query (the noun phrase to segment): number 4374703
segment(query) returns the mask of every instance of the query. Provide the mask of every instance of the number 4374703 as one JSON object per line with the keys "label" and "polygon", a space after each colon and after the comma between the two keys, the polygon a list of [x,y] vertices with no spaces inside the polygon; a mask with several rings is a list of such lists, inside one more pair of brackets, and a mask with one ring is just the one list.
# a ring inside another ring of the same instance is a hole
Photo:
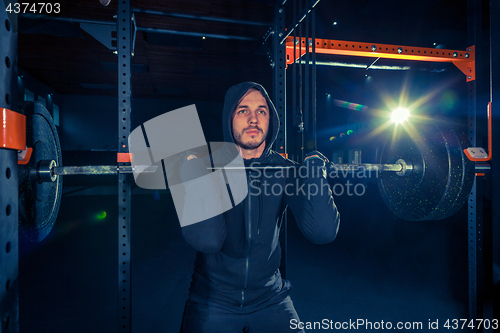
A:
{"label": "number 4374703", "polygon": [[18,14],[21,13],[44,14],[56,14],[60,13],[61,9],[60,3],[9,3],[6,8],[6,12]]}
{"label": "number 4374703", "polygon": [[482,328],[487,329],[499,329],[499,323],[498,319],[494,319],[490,321],[489,319],[471,319],[470,321],[467,319],[451,319],[453,320],[448,319],[443,326],[448,329],[454,329],[452,330],[458,329],[462,330],[466,328],[478,329]]}

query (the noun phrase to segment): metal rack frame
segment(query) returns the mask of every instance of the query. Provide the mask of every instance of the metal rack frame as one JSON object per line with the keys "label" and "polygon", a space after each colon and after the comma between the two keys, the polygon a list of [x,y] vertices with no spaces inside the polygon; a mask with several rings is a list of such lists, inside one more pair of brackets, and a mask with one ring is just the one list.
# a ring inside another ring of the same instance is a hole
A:
{"label": "metal rack frame", "polygon": [[[0,148],[0,222],[0,249],[0,261],[2,272],[0,276],[0,323],[2,332],[17,332],[19,328],[19,303],[17,286],[18,264],[18,218],[17,149],[5,146]],[[276,151],[287,155],[286,68],[289,58],[288,46],[285,42],[290,35],[309,12],[315,8],[319,1],[310,1],[298,17],[302,17],[285,30],[285,1],[276,1],[274,12],[273,58],[274,62],[273,74],[274,78],[273,97],[282,121],[278,137]],[[128,154],[127,138],[130,132],[131,94],[131,68],[133,20],[133,12],[130,0],[120,0],[117,15],[119,79],[122,83],[118,98],[119,154]],[[130,211],[131,199],[130,182],[125,174],[118,176],[119,217],[118,226],[119,301],[118,325],[120,332],[131,332],[131,312]],[[468,215],[469,242],[469,318],[482,318],[484,296],[483,255],[483,237],[482,186],[477,180],[469,197]],[[4,41],[0,47],[1,59],[11,58],[11,64],[2,61],[0,93],[0,106],[10,109],[15,109],[17,92],[15,90],[17,76],[14,65],[17,58],[17,15],[8,16],[4,9],[0,14],[0,39]],[[456,58],[445,60],[454,62],[467,76],[469,97],[468,109],[469,139],[474,147],[482,144],[479,134],[484,129],[477,114],[485,108],[485,97],[478,94],[488,87],[484,79],[474,80],[478,76],[470,62],[476,60],[475,67],[481,67],[477,62],[486,59],[484,52],[481,48],[471,49],[475,57],[460,59],[458,66]],[[479,45],[485,42],[481,29],[484,9],[480,0],[468,0],[468,40],[470,45]],[[321,50],[321,45],[315,43],[316,51],[306,50],[318,54]],[[128,165],[127,160],[121,160],[119,155],[119,165]],[[494,255],[493,260],[498,263],[498,257]],[[498,15],[498,4],[489,8],[496,8]],[[355,47],[363,47],[362,43],[358,43]],[[472,73],[465,72],[472,67]],[[321,44],[321,40],[315,40]]]}

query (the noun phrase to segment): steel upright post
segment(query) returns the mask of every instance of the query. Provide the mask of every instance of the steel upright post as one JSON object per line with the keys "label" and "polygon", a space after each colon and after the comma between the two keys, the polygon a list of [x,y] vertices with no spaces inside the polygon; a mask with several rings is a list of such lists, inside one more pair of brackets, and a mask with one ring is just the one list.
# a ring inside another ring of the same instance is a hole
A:
{"label": "steel upright post", "polygon": [[[278,135],[275,145],[275,149],[277,152],[287,156],[287,125],[286,102],[286,54],[285,43],[280,43],[285,32],[285,8],[281,5],[281,1],[277,0],[274,6],[274,24],[273,53],[273,98],[275,106],[278,112],[280,123]],[[282,252],[281,271],[283,278],[286,278],[287,254],[287,213],[285,212],[283,219],[283,236],[281,244]]]}
{"label": "steel upright post", "polygon": [[[18,186],[17,149],[8,146],[4,140],[0,148],[0,282],[0,332],[14,333],[19,331],[19,304],[18,281],[18,261],[19,257],[18,246]],[[17,76],[16,72],[17,62],[17,15],[9,13],[4,6],[0,12],[0,56],[2,60],[0,64],[0,117],[3,123],[9,125],[6,120],[8,112],[4,109],[17,111]],[[1,128],[0,133],[6,128]],[[10,2],[6,1],[6,5]]]}
{"label": "steel upright post", "polygon": [[[129,175],[122,173],[118,173],[118,237],[118,332],[131,332],[131,326],[132,322],[131,313],[131,225],[130,219],[131,215],[130,211],[131,203],[131,189]],[[125,154],[129,152],[128,143],[128,139],[130,132],[131,98],[131,73],[132,41],[133,30],[131,0],[118,0],[117,27],[118,82],[118,154]],[[127,162],[119,162],[118,166],[127,165]]]}
{"label": "steel upright post", "polygon": [[[482,0],[468,0],[467,4],[468,20],[467,25],[468,45],[475,45],[475,80],[468,82],[468,138],[473,147],[482,147],[482,137],[485,132],[484,119],[481,115],[486,115],[487,99],[483,92],[489,90],[487,86],[487,70],[489,63],[485,48],[485,34],[483,30],[483,16],[485,12]],[[469,320],[483,319],[484,287],[484,255],[483,246],[484,242],[483,199],[483,186],[481,178],[477,176],[468,199],[468,274],[469,282],[468,286],[469,298]],[[482,328],[478,329],[475,325],[468,331],[473,332],[482,332]]]}

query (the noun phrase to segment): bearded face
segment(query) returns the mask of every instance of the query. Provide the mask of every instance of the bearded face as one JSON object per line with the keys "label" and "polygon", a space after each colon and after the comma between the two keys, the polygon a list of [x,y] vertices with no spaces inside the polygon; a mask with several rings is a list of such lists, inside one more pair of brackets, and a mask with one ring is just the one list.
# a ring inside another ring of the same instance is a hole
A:
{"label": "bearded face", "polygon": [[233,136],[236,144],[243,149],[248,150],[261,149],[263,150],[265,146],[265,140],[267,136],[269,124],[269,108],[266,100],[259,90],[251,89],[241,98],[233,114],[232,127]]}

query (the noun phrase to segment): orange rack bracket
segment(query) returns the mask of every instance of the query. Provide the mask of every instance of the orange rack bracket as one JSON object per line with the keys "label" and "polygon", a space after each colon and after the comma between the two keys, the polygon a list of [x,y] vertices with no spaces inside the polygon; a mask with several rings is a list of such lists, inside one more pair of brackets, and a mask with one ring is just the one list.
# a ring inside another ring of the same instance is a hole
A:
{"label": "orange rack bracket", "polygon": [[122,163],[131,163],[133,160],[133,154],[129,153],[117,153],[117,162]]}
{"label": "orange rack bracket", "polygon": [[[386,44],[357,42],[325,39],[315,39],[315,52],[318,54],[326,54],[355,56],[409,60],[439,62],[451,62],[465,74],[468,82],[475,80],[475,50],[474,46],[468,47],[465,51],[461,50],[454,50],[392,45]],[[294,43],[294,37],[291,36],[286,38],[286,61],[287,65],[293,63],[300,58],[306,53],[306,38],[296,38],[296,43]],[[309,39],[309,52],[312,52],[312,39]],[[295,50],[295,60],[294,57],[294,48]]]}
{"label": "orange rack bracket", "polygon": [[488,126],[488,154],[485,153],[483,148],[477,147],[470,147],[464,150],[465,155],[472,161],[477,162],[487,162],[492,160],[492,118],[491,114],[492,110],[492,104],[490,101],[487,108]]}
{"label": "orange rack bracket", "polygon": [[31,157],[33,149],[29,147],[26,147],[26,148],[18,153],[18,165],[26,165],[29,161]]}
{"label": "orange rack bracket", "polygon": [[14,149],[19,151],[20,150],[26,150],[26,117],[23,115],[5,108],[0,108],[1,117],[0,136],[0,148]]}

